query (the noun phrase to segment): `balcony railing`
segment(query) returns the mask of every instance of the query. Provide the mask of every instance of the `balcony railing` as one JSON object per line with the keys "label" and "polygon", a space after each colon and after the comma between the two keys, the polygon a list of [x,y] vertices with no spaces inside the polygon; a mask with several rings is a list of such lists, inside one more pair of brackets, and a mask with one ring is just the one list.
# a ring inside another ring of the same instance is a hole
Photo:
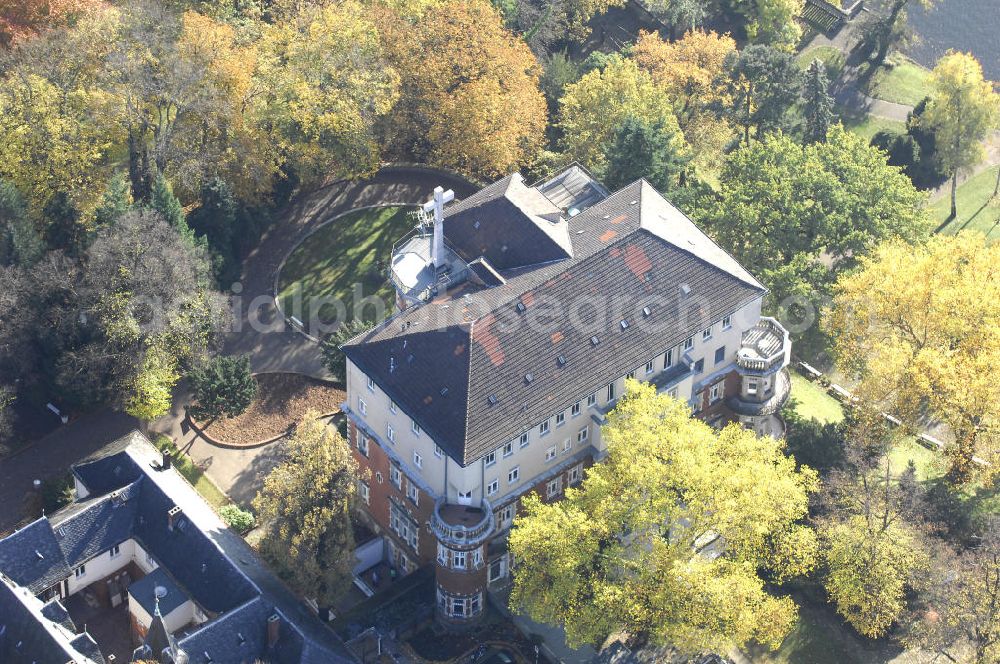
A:
{"label": "balcony railing", "polygon": [[445,545],[460,548],[477,546],[486,541],[493,532],[495,523],[492,507],[485,497],[477,507],[446,503],[443,498],[436,501],[431,526],[432,530],[439,541]]}
{"label": "balcony railing", "polygon": [[737,354],[737,367],[753,372],[764,373],[777,370],[787,365],[790,359],[791,345],[789,334],[776,319],[768,317],[762,317],[755,326],[744,332],[741,342],[741,347]]}

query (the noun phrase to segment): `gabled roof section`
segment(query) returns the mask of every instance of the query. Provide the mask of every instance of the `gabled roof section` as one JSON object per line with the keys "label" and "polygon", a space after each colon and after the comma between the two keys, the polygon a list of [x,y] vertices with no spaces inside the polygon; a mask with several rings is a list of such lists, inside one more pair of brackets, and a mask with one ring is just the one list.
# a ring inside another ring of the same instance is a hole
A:
{"label": "gabled roof section", "polygon": [[682,212],[675,207],[661,195],[647,181],[641,180],[642,192],[641,227],[681,249],[722,270],[756,288],[764,289],[763,285],[728,253],[712,240],[702,231]]}
{"label": "gabled roof section", "polygon": [[[343,345],[344,353],[452,457],[464,467],[586,394],[593,392],[766,293],[759,282],[644,181],[639,180],[564,221],[573,250],[567,259],[503,271],[504,282],[489,288],[455,290],[421,306],[413,306]],[[471,212],[477,201],[491,201],[511,186],[507,177],[459,204]],[[570,315],[582,297],[598,304],[594,320],[574,320]]]}
{"label": "gabled roof section", "polygon": [[70,575],[70,571],[61,548],[49,521],[44,516],[5,538],[0,540],[0,572],[8,577],[17,585],[28,588],[32,593],[38,594],[58,583]]}
{"label": "gabled roof section", "polygon": [[90,647],[93,643],[88,634],[75,635],[59,622],[51,620],[45,615],[43,603],[25,588],[13,585],[9,579],[0,574],[0,662],[7,664],[35,664],[41,662],[56,664],[70,663],[79,664],[103,664],[104,659]]}
{"label": "gabled roof section", "polygon": [[536,189],[527,187],[519,174],[512,174],[445,210],[444,234],[450,245],[468,262],[484,256],[494,268],[501,272],[507,270],[570,258],[572,250],[566,223],[561,210]]}

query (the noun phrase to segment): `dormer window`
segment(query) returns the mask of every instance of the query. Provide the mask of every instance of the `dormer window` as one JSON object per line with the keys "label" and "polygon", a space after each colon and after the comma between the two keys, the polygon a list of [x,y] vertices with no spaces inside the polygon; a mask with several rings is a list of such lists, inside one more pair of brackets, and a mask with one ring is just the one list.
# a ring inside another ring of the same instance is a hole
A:
{"label": "dormer window", "polygon": [[516,304],[516,309],[519,313],[523,313],[526,311],[526,307],[523,302],[519,301]]}
{"label": "dormer window", "polygon": [[627,320],[623,319],[619,323],[622,330],[626,330],[629,326],[629,324]]}
{"label": "dormer window", "polygon": [[590,343],[593,344],[591,345],[596,347],[599,343],[599,338],[595,335],[590,338]]}

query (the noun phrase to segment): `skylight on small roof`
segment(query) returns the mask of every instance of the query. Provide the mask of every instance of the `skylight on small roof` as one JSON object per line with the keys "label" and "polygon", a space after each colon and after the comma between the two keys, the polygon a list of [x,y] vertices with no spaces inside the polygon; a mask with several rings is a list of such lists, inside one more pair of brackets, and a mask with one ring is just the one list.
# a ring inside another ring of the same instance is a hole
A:
{"label": "skylight on small roof", "polygon": [[629,323],[626,319],[622,319],[620,322],[620,326],[623,331],[629,327]]}
{"label": "skylight on small roof", "polygon": [[643,307],[642,312],[643,316],[646,317],[650,316],[651,312],[650,308],[647,306],[648,307]]}
{"label": "skylight on small roof", "polygon": [[495,394],[490,394],[487,399],[489,404],[489,405],[493,406],[497,404],[498,400]]}
{"label": "skylight on small roof", "polygon": [[519,301],[518,301],[516,305],[516,308],[519,313],[523,313],[526,311],[526,307],[523,302]]}
{"label": "skylight on small roof", "polygon": [[533,381],[533,374],[529,372],[525,374],[525,382],[529,384]]}
{"label": "skylight on small roof", "polygon": [[592,346],[597,346],[599,343],[599,338],[595,335],[590,338],[590,343],[591,341]]}
{"label": "skylight on small roof", "polygon": [[565,365],[566,364],[566,360],[565,356],[560,354],[557,358],[557,362],[560,367]]}

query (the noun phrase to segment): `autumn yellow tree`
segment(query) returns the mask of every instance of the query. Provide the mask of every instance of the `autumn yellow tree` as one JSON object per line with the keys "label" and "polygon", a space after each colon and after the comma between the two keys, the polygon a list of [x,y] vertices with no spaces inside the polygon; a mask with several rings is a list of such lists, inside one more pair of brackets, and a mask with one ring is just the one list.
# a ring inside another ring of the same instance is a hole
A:
{"label": "autumn yellow tree", "polygon": [[982,472],[994,474],[1000,462],[1000,404],[996,397],[995,369],[1000,363],[1000,247],[987,245],[983,235],[965,232],[955,237],[933,236],[924,246],[915,246],[891,240],[861,262],[861,269],[840,278],[833,306],[825,317],[824,325],[833,338],[839,366],[860,380],[856,392],[863,403],[876,404],[914,425],[925,412],[949,425],[946,452],[950,460],[949,478],[962,483],[975,476],[977,456],[993,464]]}
{"label": "autumn yellow tree", "polygon": [[686,33],[680,40],[672,42],[665,41],[656,33],[643,32],[631,53],[640,68],[648,72],[656,85],[662,88],[670,99],[679,126],[692,150],[696,164],[715,165],[722,157],[725,145],[733,138],[734,130],[726,120],[719,117],[714,108],[728,105],[728,95],[722,82],[727,56],[736,50],[736,43],[730,36],[697,30]]}
{"label": "autumn yellow tree", "polygon": [[666,133],[676,133],[679,129],[677,119],[673,114],[671,99],[665,89],[655,84],[650,74],[639,67],[634,60],[613,56],[603,69],[596,69],[588,73],[575,83],[566,86],[560,102],[560,116],[558,124],[563,133],[563,146],[567,155],[595,171],[603,170],[605,154],[619,127],[628,117],[650,125],[660,125]]}
{"label": "autumn yellow tree", "polygon": [[97,203],[107,174],[106,161],[113,148],[122,138],[114,118],[119,100],[102,84],[101,71],[117,33],[117,11],[108,10],[85,15],[74,28],[51,30],[39,37],[22,42],[9,54],[10,64],[0,79],[0,176],[15,184],[24,197],[32,217],[38,220],[50,199],[60,191],[85,219]]}
{"label": "autumn yellow tree", "polygon": [[490,178],[502,175],[529,163],[542,144],[547,118],[546,104],[538,85],[539,65],[525,43],[506,30],[497,11],[485,0],[449,0],[416,22],[385,11],[381,20],[383,42],[401,78],[401,98],[384,125],[386,140],[397,157],[416,159]]}
{"label": "autumn yellow tree", "polygon": [[510,607],[526,611],[535,620],[564,626],[569,644],[601,644],[609,634],[623,631],[690,652],[719,651],[753,640],[777,647],[793,624],[798,610],[791,599],[774,594],[765,584],[761,571],[777,581],[811,571],[817,547],[814,532],[798,523],[806,516],[810,494],[818,487],[816,474],[783,454],[783,443],[732,425],[719,432],[691,417],[687,405],[657,392],[653,386],[629,380],[626,393],[602,431],[610,452],[607,460],[591,468],[580,489],[569,489],[563,501],[545,504],[537,496],[523,499],[525,513],[516,520],[508,544],[517,561]]}
{"label": "autumn yellow tree", "polygon": [[920,120],[921,124],[934,133],[936,155],[942,168],[951,178],[951,219],[957,215],[957,180],[959,172],[973,167],[984,159],[985,153],[982,141],[1000,125],[1000,96],[995,92],[993,83],[984,79],[981,65],[971,53],[949,52],[939,60],[931,75],[932,92],[925,111]]}
{"label": "autumn yellow tree", "polygon": [[258,518],[266,533],[260,544],[261,551],[282,577],[299,593],[328,605],[350,587],[354,544],[350,512],[356,489],[358,467],[351,454],[349,445],[329,423],[318,419],[318,413],[311,411],[305,414],[287,443],[285,459],[269,473],[253,502]]}
{"label": "autumn yellow tree", "polygon": [[316,181],[328,177],[351,177],[371,172],[380,161],[379,146],[374,135],[375,124],[393,107],[398,95],[398,76],[385,58],[376,27],[369,17],[367,8],[354,0],[342,2],[310,10],[291,21],[270,26],[265,32],[260,47],[260,94],[257,100],[260,125],[264,136],[274,133],[282,157],[304,181]]}

